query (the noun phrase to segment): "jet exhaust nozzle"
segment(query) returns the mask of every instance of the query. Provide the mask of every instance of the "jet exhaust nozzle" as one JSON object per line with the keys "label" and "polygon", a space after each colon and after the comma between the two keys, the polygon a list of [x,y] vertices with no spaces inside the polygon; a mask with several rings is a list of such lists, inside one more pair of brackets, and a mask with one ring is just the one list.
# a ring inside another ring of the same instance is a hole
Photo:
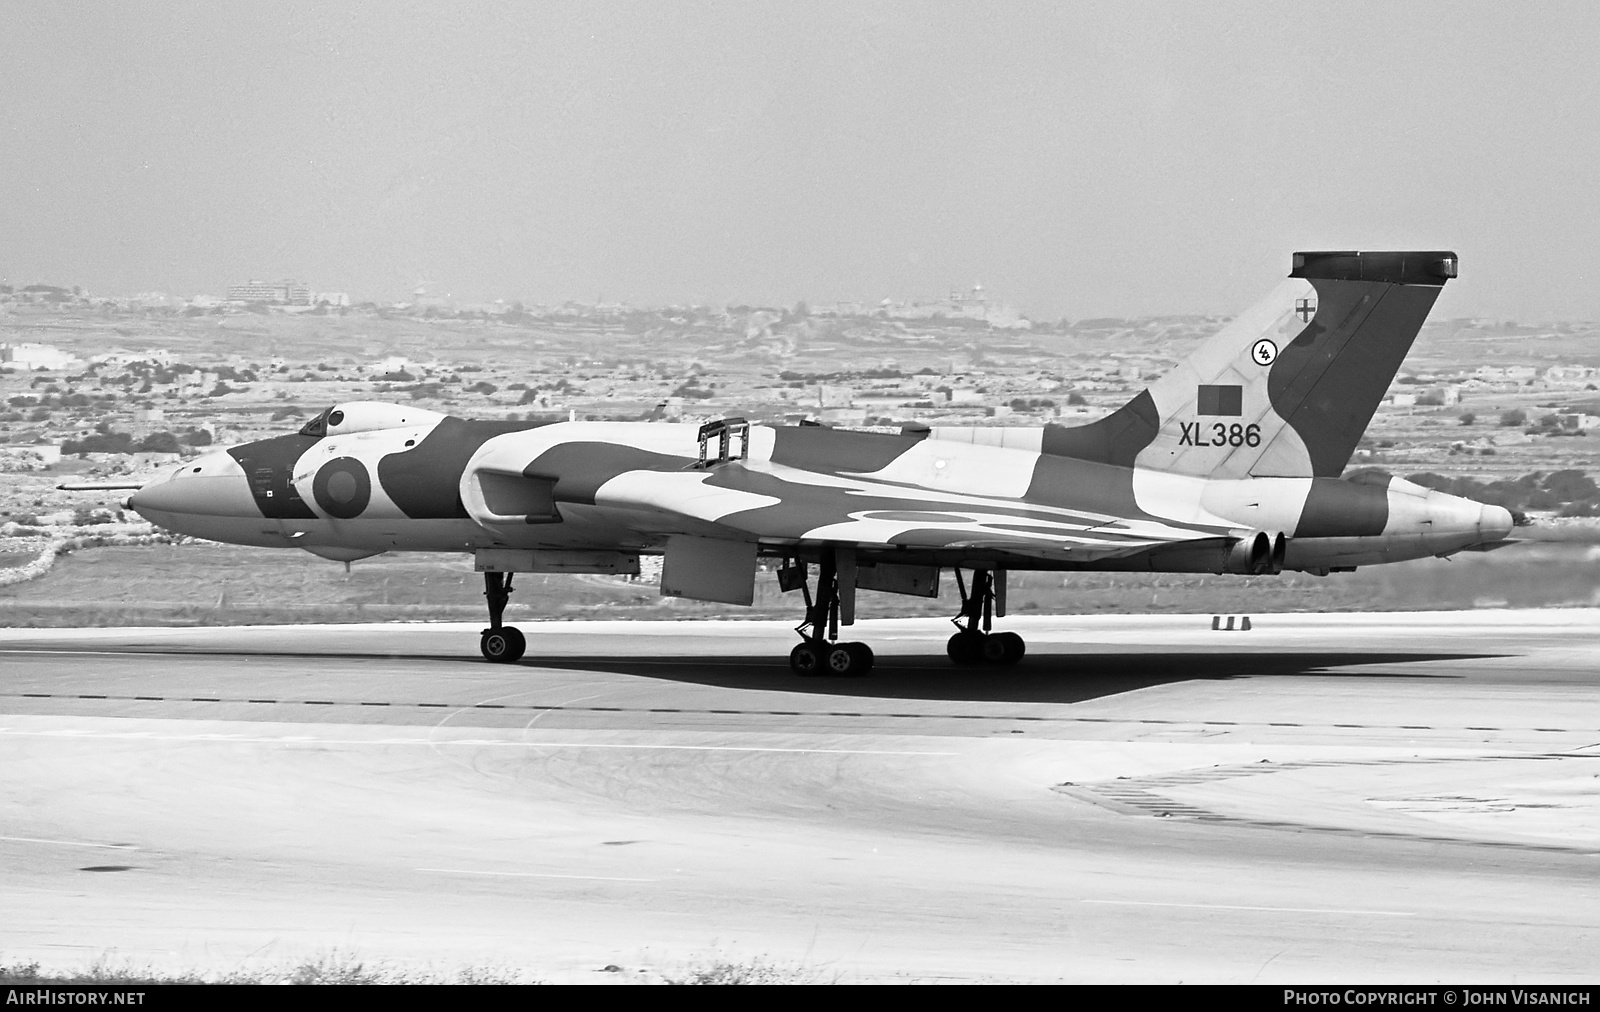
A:
{"label": "jet exhaust nozzle", "polygon": [[1227,572],[1240,575],[1276,575],[1282,571],[1286,554],[1287,539],[1282,532],[1270,532],[1258,531],[1234,541],[1228,553],[1225,568]]}

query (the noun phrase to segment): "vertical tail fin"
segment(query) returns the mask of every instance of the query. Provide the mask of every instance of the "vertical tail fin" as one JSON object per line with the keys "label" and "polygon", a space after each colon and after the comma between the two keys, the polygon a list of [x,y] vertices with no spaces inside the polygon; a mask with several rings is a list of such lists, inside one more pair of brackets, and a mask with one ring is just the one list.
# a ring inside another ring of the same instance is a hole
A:
{"label": "vertical tail fin", "polygon": [[1446,281],[1456,276],[1457,256],[1447,251],[1414,252],[1296,252],[1290,277],[1119,411],[1097,422],[1076,428],[1047,427],[1042,444],[1045,453],[1207,477],[1336,477],[1341,473]]}

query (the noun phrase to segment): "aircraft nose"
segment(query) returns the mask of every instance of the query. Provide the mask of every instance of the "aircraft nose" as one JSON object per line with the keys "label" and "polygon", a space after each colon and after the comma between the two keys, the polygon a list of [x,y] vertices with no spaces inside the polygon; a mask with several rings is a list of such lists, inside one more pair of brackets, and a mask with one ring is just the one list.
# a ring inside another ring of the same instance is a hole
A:
{"label": "aircraft nose", "polygon": [[138,489],[127,500],[130,507],[148,520],[168,526],[164,521],[174,516],[189,515],[232,517],[258,514],[245,474],[238,463],[227,453],[212,453],[178,468]]}
{"label": "aircraft nose", "polygon": [[1504,507],[1496,505],[1482,505],[1479,522],[1479,530],[1486,535],[1491,535],[1495,541],[1507,538],[1514,526],[1513,518],[1509,510]]}

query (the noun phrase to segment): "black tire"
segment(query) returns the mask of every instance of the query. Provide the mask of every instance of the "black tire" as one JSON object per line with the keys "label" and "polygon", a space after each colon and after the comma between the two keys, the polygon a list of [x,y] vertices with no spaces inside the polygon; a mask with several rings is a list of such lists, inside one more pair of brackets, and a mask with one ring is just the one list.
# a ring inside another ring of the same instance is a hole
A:
{"label": "black tire", "polygon": [[483,632],[480,643],[480,650],[486,660],[496,663],[514,663],[523,656],[526,646],[525,636],[515,627],[502,627],[498,629],[488,629]]}
{"label": "black tire", "polygon": [[982,652],[985,635],[981,632],[962,630],[952,635],[947,644],[947,652],[951,660],[958,665],[967,666],[981,663],[983,656]]}
{"label": "black tire", "polygon": [[1021,636],[1013,632],[1005,632],[993,635],[993,640],[1000,642],[1002,654],[999,663],[1003,665],[1014,665],[1022,659],[1026,652],[1026,644]]}
{"label": "black tire", "polygon": [[860,666],[857,653],[851,649],[853,645],[836,643],[829,646],[823,651],[824,661],[824,670],[829,674],[839,676],[847,676],[860,673]]}
{"label": "black tire", "polygon": [[523,658],[526,648],[526,640],[524,635],[517,627],[502,627],[502,632],[511,640],[512,646],[510,661],[514,662]]}
{"label": "black tire", "polygon": [[984,665],[994,666],[1008,663],[1007,656],[1008,652],[1005,638],[1005,634],[992,634],[984,637],[979,646],[981,661]]}
{"label": "black tire", "polygon": [[844,646],[855,655],[856,665],[853,674],[864,675],[873,670],[875,663],[874,653],[869,645],[862,643],[849,643]]}
{"label": "black tire", "polygon": [[789,662],[792,670],[795,674],[805,677],[817,676],[823,673],[823,658],[815,646],[807,642],[802,642],[794,647],[790,655]]}

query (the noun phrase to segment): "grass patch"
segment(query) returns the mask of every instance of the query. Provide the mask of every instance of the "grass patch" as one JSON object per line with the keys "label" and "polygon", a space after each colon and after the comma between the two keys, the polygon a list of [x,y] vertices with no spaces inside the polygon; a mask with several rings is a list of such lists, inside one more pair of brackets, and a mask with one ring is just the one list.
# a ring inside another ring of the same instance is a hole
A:
{"label": "grass patch", "polygon": [[0,962],[0,985],[41,985],[60,984],[83,985],[285,984],[304,985],[484,984],[489,985],[542,983],[539,979],[520,969],[475,965],[444,969],[406,967],[383,961],[373,962],[336,949],[302,962],[262,968],[242,968],[223,972],[168,971],[102,955],[81,970],[46,968],[37,962]]}
{"label": "grass patch", "polygon": [[770,985],[793,984],[829,984],[838,982],[838,974],[825,975],[822,971],[799,964],[774,963],[761,957],[745,960],[732,960],[724,958],[714,958],[692,962],[682,970],[662,973],[663,982],[672,985]]}
{"label": "grass patch", "polygon": [[[339,985],[396,985],[419,984],[497,985],[539,984],[544,981],[523,969],[474,964],[447,968],[407,966],[388,961],[365,959],[356,954],[335,949],[298,962],[223,971],[170,971],[105,954],[80,969],[46,968],[36,961],[7,961],[0,957],[0,985],[218,985],[241,984]],[[719,954],[697,958],[670,969],[643,972],[637,981],[681,985],[727,985],[832,984],[840,982],[841,974],[798,963],[777,962],[763,957],[742,959]],[[608,966],[607,971],[622,972],[622,967]]]}

